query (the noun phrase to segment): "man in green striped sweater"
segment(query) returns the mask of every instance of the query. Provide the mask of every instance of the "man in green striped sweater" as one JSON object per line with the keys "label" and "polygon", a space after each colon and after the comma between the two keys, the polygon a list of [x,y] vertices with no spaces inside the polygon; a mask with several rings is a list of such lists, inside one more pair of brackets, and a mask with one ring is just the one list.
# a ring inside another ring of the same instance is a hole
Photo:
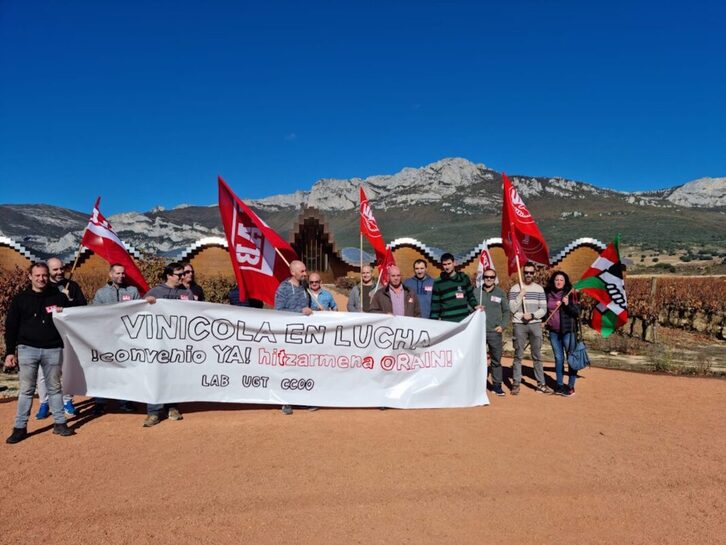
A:
{"label": "man in green striped sweater", "polygon": [[446,253],[441,256],[441,263],[444,270],[440,276],[434,281],[431,306],[431,319],[455,322],[460,322],[465,318],[475,309],[481,308],[477,303],[469,277],[461,271],[455,271],[456,265],[453,254]]}

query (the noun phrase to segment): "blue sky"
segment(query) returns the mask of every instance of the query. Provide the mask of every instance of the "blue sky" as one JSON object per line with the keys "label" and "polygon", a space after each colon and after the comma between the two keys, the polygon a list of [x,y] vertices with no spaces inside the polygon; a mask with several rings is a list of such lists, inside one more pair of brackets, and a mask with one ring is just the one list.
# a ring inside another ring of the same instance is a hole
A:
{"label": "blue sky", "polygon": [[676,185],[704,176],[726,176],[726,9],[721,2],[499,2],[417,1],[315,2],[127,1],[121,2],[0,0],[0,203],[42,202],[87,211],[100,193],[104,214],[186,203],[216,203],[216,174],[221,174],[241,197],[253,198],[305,189],[322,177],[348,178],[393,173],[407,166],[419,167],[445,157],[460,156],[512,174],[562,176],[620,190],[644,190]]}

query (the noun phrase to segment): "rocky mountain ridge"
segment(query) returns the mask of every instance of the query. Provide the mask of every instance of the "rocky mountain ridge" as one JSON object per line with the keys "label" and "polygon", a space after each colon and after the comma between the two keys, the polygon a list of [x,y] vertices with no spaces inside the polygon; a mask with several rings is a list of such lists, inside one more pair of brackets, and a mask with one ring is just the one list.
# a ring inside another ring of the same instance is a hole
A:
{"label": "rocky mountain ridge", "polygon": [[[476,193],[467,196],[468,204],[485,205],[490,204],[499,206],[501,202],[501,174],[481,164],[475,164],[461,158],[447,158],[417,169],[408,167],[395,174],[345,180],[337,179],[322,179],[315,182],[310,190],[267,197],[262,199],[250,200],[248,204],[270,211],[285,208],[313,207],[322,210],[348,210],[358,207],[358,187],[363,185],[371,203],[375,202],[377,208],[405,207],[438,202],[462,190],[482,186],[489,191]],[[671,188],[652,192],[622,192],[600,188],[587,183],[559,178],[531,177],[514,175],[510,177],[524,199],[541,196],[547,194],[558,197],[583,199],[589,196],[619,196],[631,204],[659,206],[674,204],[687,207],[726,207],[726,178],[704,178]]]}
{"label": "rocky mountain ridge", "polygon": [[[444,247],[472,247],[486,237],[497,236],[501,199],[501,174],[481,164],[475,164],[459,157],[441,160],[421,168],[406,168],[395,174],[345,180],[319,179],[309,190],[245,201],[285,237],[303,207],[313,207],[323,212],[340,246],[357,244],[358,187],[364,186],[379,224],[388,241],[401,236],[414,236],[428,244]],[[607,240],[614,229],[627,232],[636,240],[678,244],[684,232],[700,228],[719,243],[725,238],[726,178],[704,178],[679,186],[658,191],[630,193],[615,191],[568,179],[511,175],[511,179],[532,212],[553,249],[579,236],[600,236]],[[172,255],[200,238],[223,235],[216,205],[198,206],[184,204],[168,211],[160,207],[148,212],[125,212],[108,218],[120,238],[133,247],[154,253]],[[0,233],[22,244],[39,256],[72,254],[77,248],[88,218],[87,214],[48,205],[0,205]],[[689,234],[684,243],[695,239]]]}

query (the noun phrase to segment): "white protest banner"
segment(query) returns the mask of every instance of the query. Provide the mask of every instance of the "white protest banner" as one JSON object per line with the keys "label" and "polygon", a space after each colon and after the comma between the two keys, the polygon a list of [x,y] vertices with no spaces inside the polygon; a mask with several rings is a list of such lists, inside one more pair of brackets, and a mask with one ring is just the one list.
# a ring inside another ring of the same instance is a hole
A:
{"label": "white protest banner", "polygon": [[66,393],[151,403],[208,401],[350,407],[375,407],[418,408],[463,407],[489,404],[486,394],[485,314],[478,311],[461,323],[455,323],[371,314],[320,312],[308,317],[298,314],[186,301],[159,300],[153,305],[143,300],[110,305],[70,308],[54,315],[54,321],[65,342],[63,384]]}

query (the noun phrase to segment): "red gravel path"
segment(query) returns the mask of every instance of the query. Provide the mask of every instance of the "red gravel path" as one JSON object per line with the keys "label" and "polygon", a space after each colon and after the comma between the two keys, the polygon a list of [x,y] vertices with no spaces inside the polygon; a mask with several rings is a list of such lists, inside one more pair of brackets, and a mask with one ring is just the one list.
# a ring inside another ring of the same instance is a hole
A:
{"label": "red gravel path", "polygon": [[[219,405],[187,405],[183,422],[165,421],[151,430],[141,428],[143,415],[108,414],[95,419],[88,412],[75,419],[78,435],[66,439],[51,434],[49,424],[31,421],[30,430],[39,432],[18,445],[0,445],[4,494],[0,530],[0,544],[57,544],[106,543],[155,544],[306,543],[561,544],[706,544],[726,542],[726,380],[658,376],[588,368],[572,399],[542,395],[526,387],[519,397],[492,398],[490,407],[455,410],[299,410],[287,418],[274,408]],[[0,403],[0,419],[9,435],[16,405],[14,400]]]}

